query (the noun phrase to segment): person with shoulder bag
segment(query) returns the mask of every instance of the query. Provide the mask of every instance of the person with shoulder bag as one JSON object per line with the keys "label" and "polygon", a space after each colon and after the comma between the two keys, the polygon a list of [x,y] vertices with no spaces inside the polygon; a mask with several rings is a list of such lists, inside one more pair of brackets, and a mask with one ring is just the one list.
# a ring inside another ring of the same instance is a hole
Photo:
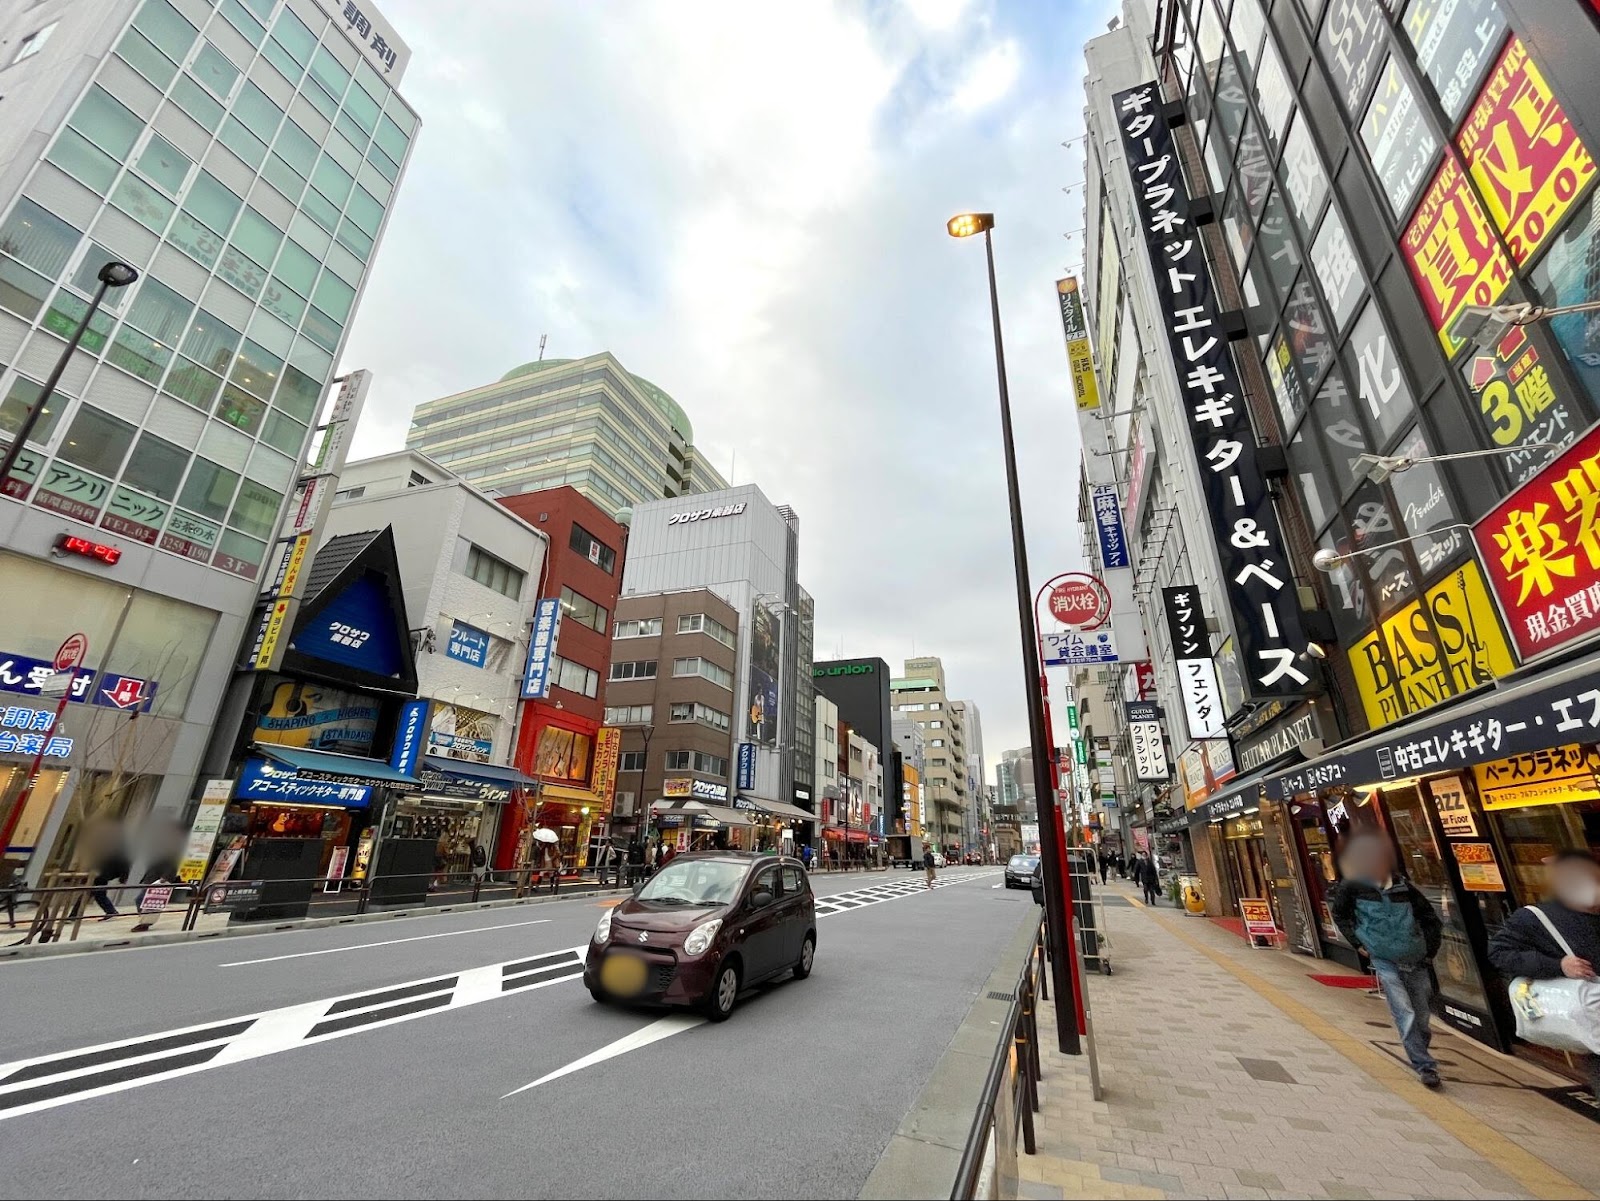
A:
{"label": "person with shoulder bag", "polygon": [[1507,981],[1519,1037],[1526,1041],[1586,1056],[1591,1091],[1600,1098],[1600,903],[1600,865],[1587,851],[1562,851],[1549,864],[1552,899],[1517,910],[1490,939],[1489,956],[1494,968]]}

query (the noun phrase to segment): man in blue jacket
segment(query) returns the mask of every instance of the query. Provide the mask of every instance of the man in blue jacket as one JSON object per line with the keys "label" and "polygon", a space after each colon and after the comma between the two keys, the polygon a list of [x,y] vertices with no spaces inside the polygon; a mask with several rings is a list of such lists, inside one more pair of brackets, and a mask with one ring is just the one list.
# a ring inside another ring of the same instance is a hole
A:
{"label": "man in blue jacket", "polygon": [[1442,943],[1442,921],[1433,906],[1413,884],[1398,874],[1394,851],[1388,837],[1373,831],[1351,836],[1339,861],[1343,879],[1330,891],[1328,908],[1343,937],[1369,959],[1408,1057],[1422,1084],[1432,1090],[1440,1087],[1437,1062],[1431,1054],[1430,1014],[1433,990],[1430,966]]}

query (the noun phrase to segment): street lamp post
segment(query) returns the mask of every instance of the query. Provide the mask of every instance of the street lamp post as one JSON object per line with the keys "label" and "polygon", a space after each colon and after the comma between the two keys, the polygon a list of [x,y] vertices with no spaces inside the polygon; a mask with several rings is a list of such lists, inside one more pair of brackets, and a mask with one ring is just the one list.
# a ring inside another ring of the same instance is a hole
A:
{"label": "street lamp post", "polygon": [[127,286],[138,279],[139,273],[133,266],[115,260],[104,263],[97,275],[99,285],[82,318],[64,348],[49,376],[42,386],[38,400],[30,407],[0,463],[0,485],[10,475],[21,452],[56,388],[72,356],[109,289]]}
{"label": "street lamp post", "polygon": [[965,238],[981,232],[984,236],[1015,574],[1023,667],[1031,743],[1035,750],[1031,757],[1040,819],[1047,934],[1051,947],[1050,962],[1057,1000],[1056,1009],[1058,1043],[1062,1053],[1079,1054],[1080,1044],[1077,1016],[1070,1001],[1074,996],[1069,955],[1073,954],[1063,884],[1065,872],[1064,849],[1058,836],[1057,807],[1051,784],[1041,673],[1037,665],[1037,638],[1026,549],[992,245],[993,214],[961,214],[948,221],[947,230],[952,237]]}

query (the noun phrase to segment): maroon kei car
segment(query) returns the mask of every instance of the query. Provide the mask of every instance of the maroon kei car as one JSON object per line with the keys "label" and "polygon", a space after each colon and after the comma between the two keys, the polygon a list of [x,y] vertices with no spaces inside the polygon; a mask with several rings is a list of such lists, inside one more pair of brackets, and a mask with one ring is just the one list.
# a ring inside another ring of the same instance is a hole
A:
{"label": "maroon kei car", "polygon": [[588,950],[583,980],[595,999],[698,1007],[713,1022],[727,1019],[743,989],[788,973],[801,980],[811,972],[816,942],[815,901],[801,861],[769,854],[723,853],[686,853],[674,857],[634,894],[601,917]]}

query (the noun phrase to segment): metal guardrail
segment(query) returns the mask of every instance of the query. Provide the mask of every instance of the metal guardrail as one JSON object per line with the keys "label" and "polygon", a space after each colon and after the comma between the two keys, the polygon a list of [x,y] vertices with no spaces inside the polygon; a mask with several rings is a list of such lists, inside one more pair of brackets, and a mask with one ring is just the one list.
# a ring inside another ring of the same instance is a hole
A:
{"label": "metal guardrail", "polygon": [[[95,883],[88,873],[71,873],[73,882],[35,886],[16,884],[0,887],[0,907],[5,908],[5,929],[20,929],[16,907],[32,903],[35,912],[25,918],[26,929],[18,945],[77,940],[84,922],[97,923],[101,916],[90,904],[101,894],[121,910],[115,917],[137,916],[145,923],[182,908],[181,931],[192,931],[206,908],[207,892],[223,883],[237,885],[251,881],[231,880],[210,885],[175,883]],[[406,909],[477,903],[488,895],[494,899],[521,898],[545,891],[558,895],[562,885],[579,892],[630,888],[624,873],[616,873],[617,884],[601,883],[597,871],[562,872],[557,880],[549,869],[522,868],[511,871],[488,872],[482,880],[459,872],[449,873],[441,889],[424,889],[421,899],[401,906]],[[430,871],[359,878],[328,876],[257,881],[271,885],[300,885],[307,888],[307,916],[336,916],[340,913],[359,915],[369,911],[375,882],[434,881],[440,873]],[[171,888],[171,899],[158,910],[140,911],[136,898],[153,887]],[[135,894],[134,908],[122,908],[129,893]],[[276,919],[262,918],[264,928]],[[48,873],[58,880],[62,873]]]}
{"label": "metal guardrail", "polygon": [[993,1144],[997,1165],[1004,1158],[1015,1159],[1019,1130],[1023,1150],[1030,1155],[1037,1153],[1033,1116],[1039,1109],[1040,1054],[1038,1044],[1037,1001],[1049,999],[1043,914],[1041,914],[988,1070],[975,1118],[966,1140],[951,1193],[952,1201],[972,1201],[976,1196],[988,1149]]}

